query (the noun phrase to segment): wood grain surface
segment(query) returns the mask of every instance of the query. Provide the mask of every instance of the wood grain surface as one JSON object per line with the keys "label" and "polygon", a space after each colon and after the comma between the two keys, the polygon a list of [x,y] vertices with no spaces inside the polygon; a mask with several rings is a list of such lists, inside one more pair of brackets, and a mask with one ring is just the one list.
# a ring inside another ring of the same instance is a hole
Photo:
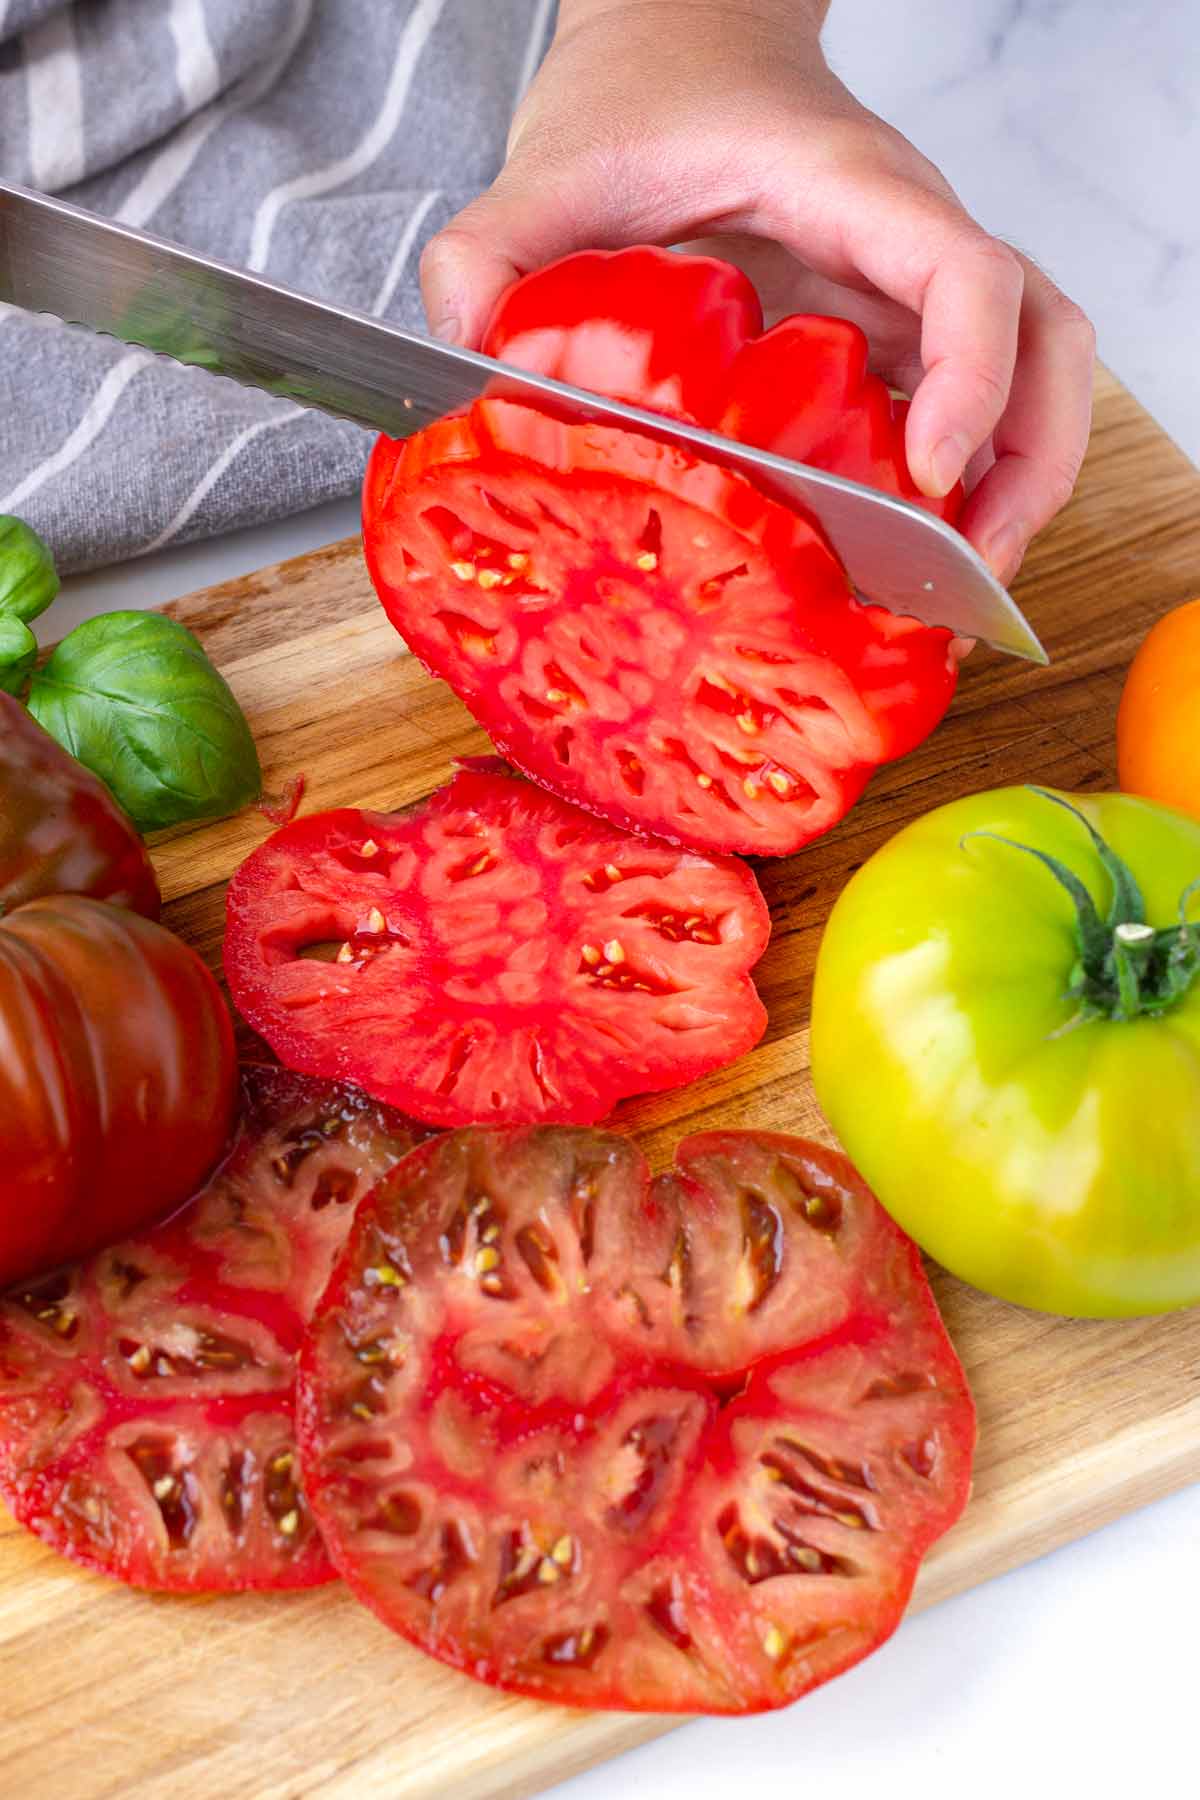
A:
{"label": "wood grain surface", "polygon": [[[665,1720],[582,1714],[498,1696],[435,1664],[393,1637],[338,1586],[296,1596],[178,1600],[129,1592],[60,1561],[0,1512],[0,1794],[21,1800],[485,1800],[526,1796],[668,1727]],[[824,842],[760,871],[775,929],[757,978],[771,1018],[763,1045],[736,1065],[685,1091],[623,1106],[616,1120],[661,1164],[686,1130],[751,1125],[829,1137],[813,1101],[807,1066],[807,1009],[813,958],[824,918],[850,871],[905,821],[935,804],[978,788],[1031,778],[1066,788],[1102,788],[1114,782],[1113,724],[1123,670],[1155,617],[1200,589],[1200,475],[1111,377],[1100,376],[1093,441],[1076,499],[1031,552],[1017,592],[1053,658],[1045,671],[983,651],[970,658],[950,717],[919,752],[883,773],[852,816]],[[939,1301],[978,1398],[981,1432],[974,1497],[963,1520],[929,1559],[916,1592],[921,1606],[1030,1559],[1200,1475],[1200,1311],[1151,1321],[1080,1323],[1049,1319],[992,1301],[935,1272]],[[459,704],[408,657],[374,601],[354,539],[176,602],[169,610],[197,631],[240,695],[260,745],[269,790],[304,772],[307,809],[351,803],[382,808],[424,795],[447,775],[453,756],[482,748],[483,738]],[[269,827],[254,810],[233,821],[179,832],[154,846],[172,924],[218,967],[224,882]]]}

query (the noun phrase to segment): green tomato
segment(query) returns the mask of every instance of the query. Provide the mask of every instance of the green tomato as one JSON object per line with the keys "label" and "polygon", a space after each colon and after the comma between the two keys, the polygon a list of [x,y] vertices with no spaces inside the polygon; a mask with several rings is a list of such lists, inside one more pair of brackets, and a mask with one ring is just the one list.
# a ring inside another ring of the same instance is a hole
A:
{"label": "green tomato", "polygon": [[27,707],[46,731],[105,782],[140,830],[157,829],[185,821],[227,815],[254,800],[261,790],[261,774],[253,736],[233,694],[190,631],[162,614],[126,611],[89,619],[68,634],[33,678]]}
{"label": "green tomato", "polygon": [[52,602],[59,590],[59,581],[49,549],[38,535],[21,520],[11,515],[0,515],[0,616],[10,616],[27,623],[39,616]]}
{"label": "green tomato", "polygon": [[953,802],[902,830],[856,873],[834,907],[820,947],[813,1000],[811,1062],[818,1098],[853,1160],[896,1220],[938,1261],[978,1287],[1029,1307],[1073,1315],[1123,1317],[1200,1303],[1200,926],[1185,922],[1200,910],[1200,822],[1128,795],[1058,797],[1032,788],[1009,788]]}

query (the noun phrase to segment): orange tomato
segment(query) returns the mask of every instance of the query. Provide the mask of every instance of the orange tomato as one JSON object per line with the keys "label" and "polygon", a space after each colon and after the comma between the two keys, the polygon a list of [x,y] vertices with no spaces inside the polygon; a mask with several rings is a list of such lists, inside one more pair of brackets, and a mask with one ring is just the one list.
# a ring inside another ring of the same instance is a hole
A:
{"label": "orange tomato", "polygon": [[1121,788],[1200,817],[1200,598],[1172,610],[1154,626],[1141,645],[1127,675],[1117,720],[1118,775]]}

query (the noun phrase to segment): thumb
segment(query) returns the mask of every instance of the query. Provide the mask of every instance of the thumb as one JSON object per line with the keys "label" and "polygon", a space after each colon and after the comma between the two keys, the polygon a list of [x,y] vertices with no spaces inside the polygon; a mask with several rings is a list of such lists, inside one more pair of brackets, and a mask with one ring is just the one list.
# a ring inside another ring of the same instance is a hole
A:
{"label": "thumb", "polygon": [[499,296],[520,276],[577,249],[600,247],[612,238],[616,224],[593,181],[557,166],[552,174],[537,156],[518,152],[511,157],[493,186],[459,213],[426,244],[420,263],[422,294],[432,333],[444,341],[477,348]]}

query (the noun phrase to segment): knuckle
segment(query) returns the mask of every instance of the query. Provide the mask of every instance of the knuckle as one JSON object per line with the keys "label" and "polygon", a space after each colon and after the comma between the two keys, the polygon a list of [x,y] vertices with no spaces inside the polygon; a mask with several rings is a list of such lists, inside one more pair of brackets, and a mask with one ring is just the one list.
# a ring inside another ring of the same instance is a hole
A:
{"label": "knuckle", "polygon": [[1094,358],[1096,349],[1096,330],[1091,320],[1079,305],[1055,288],[1051,304],[1051,327],[1059,336],[1068,340],[1081,356],[1089,360]]}
{"label": "knuckle", "polygon": [[996,362],[981,359],[976,362],[972,372],[972,382],[978,404],[994,423],[999,417],[1008,401],[1011,383],[1010,371]]}
{"label": "knuckle", "polygon": [[467,226],[456,221],[442,229],[427,242],[422,250],[419,261],[422,276],[437,275],[456,264],[475,248],[475,235]]}
{"label": "knuckle", "polygon": [[1078,454],[1070,453],[1054,457],[1046,466],[1042,482],[1042,492],[1047,517],[1051,517],[1064,507],[1073,494],[1082,464],[1083,456],[1082,451]]}
{"label": "knuckle", "polygon": [[1006,243],[974,228],[964,241],[963,250],[998,285],[1008,287],[1015,295],[1019,295],[1024,285],[1024,270],[1019,257]]}

